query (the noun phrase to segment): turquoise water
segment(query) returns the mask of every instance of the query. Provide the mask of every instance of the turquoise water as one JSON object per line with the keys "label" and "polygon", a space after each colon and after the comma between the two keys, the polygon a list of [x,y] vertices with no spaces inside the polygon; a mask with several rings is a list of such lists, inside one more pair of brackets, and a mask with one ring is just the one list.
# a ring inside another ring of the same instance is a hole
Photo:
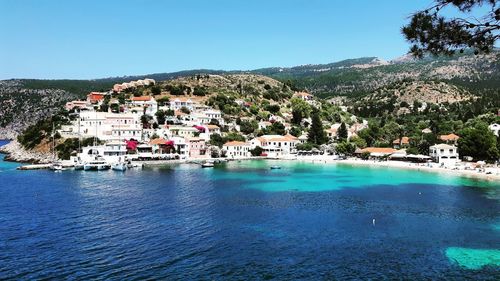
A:
{"label": "turquoise water", "polygon": [[17,164],[0,162],[0,279],[61,279],[134,280],[157,279],[207,280],[376,279],[438,280],[443,279],[495,280],[500,274],[498,262],[500,209],[499,200],[500,186],[495,182],[484,182],[438,174],[385,168],[354,167],[345,165],[280,162],[282,170],[269,170],[274,161],[252,161],[230,162],[209,170],[188,164],[115,172],[46,171],[16,171]]}
{"label": "turquoise water", "polygon": [[[315,192],[353,188],[366,188],[367,186],[411,184],[467,185],[489,188],[498,186],[497,182],[480,180],[446,174],[438,174],[429,172],[383,167],[370,167],[345,164],[291,161],[287,162],[279,161],[242,161],[231,164],[240,171],[229,173],[219,173],[216,177],[229,180],[245,181],[247,187],[256,188],[265,191],[274,192],[287,191]],[[278,165],[284,169],[270,170],[268,165]],[[266,177],[268,181],[252,181],[257,177]],[[491,196],[498,195],[498,192],[492,192]]]}

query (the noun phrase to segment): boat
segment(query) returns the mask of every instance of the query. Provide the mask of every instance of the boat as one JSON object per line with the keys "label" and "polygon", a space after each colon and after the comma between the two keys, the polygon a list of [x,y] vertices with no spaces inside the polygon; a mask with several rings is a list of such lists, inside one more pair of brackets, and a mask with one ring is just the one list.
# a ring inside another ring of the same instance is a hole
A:
{"label": "boat", "polygon": [[[77,153],[81,153],[81,139],[80,126],[81,128],[80,122],[81,118],[80,117],[80,110],[78,110],[78,149]],[[84,167],[85,163],[78,158],[77,162],[74,165],[74,170],[84,170]]]}
{"label": "boat", "polygon": [[75,170],[84,170],[84,166],[85,164],[81,162],[77,162],[76,164],[75,162],[74,169]]}
{"label": "boat", "polygon": [[56,161],[57,159],[55,147],[55,127],[53,123],[52,126],[52,132],[51,136],[52,140],[52,157],[54,160],[49,167],[50,170],[57,171],[61,171],[63,170],[63,166],[61,162],[60,161]]}
{"label": "boat", "polygon": [[274,169],[281,169],[281,167],[277,165],[274,165],[269,168],[271,169],[273,170]]}
{"label": "boat", "polygon": [[62,165],[63,164],[59,162],[55,162],[51,164],[49,168],[50,170],[57,171],[62,171],[64,169]]}
{"label": "boat", "polygon": [[140,164],[134,163],[130,161],[128,161],[128,163],[126,165],[128,169],[135,168],[143,168],[143,164],[142,163]]}
{"label": "boat", "polygon": [[94,171],[107,170],[111,168],[111,164],[110,166],[104,159],[97,159],[84,164],[84,170],[87,171]]}
{"label": "boat", "polygon": [[117,171],[125,171],[127,168],[127,164],[123,162],[117,162],[112,165],[111,169]]}
{"label": "boat", "polygon": [[203,168],[209,168],[214,167],[214,163],[208,162],[204,162],[206,163],[202,163],[201,166]]}

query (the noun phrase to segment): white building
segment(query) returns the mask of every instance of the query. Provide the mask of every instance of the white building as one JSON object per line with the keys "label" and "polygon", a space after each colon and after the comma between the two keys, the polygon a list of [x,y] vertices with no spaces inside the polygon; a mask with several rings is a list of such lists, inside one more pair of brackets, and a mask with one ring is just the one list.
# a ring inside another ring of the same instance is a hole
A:
{"label": "white building", "polygon": [[158,105],[156,101],[153,97],[149,96],[141,96],[139,97],[131,97],[130,105],[132,108],[136,108],[136,112],[144,113],[151,116],[155,116],[155,115],[158,110]]}
{"label": "white building", "polygon": [[295,146],[301,142],[297,138],[289,134],[284,136],[276,135],[266,135],[252,139],[250,142],[251,146],[251,149],[256,148],[254,147],[260,146],[265,154],[270,157],[279,157],[291,154],[296,152]]}
{"label": "white building", "polygon": [[189,147],[184,137],[179,137],[175,136],[170,139],[170,140],[174,142],[174,145],[176,153],[180,156],[181,159],[185,159],[188,158],[189,154]]}
{"label": "white building", "polygon": [[299,98],[307,102],[309,102],[313,101],[313,95],[306,92],[296,92],[295,91],[294,96]]}
{"label": "white building", "polygon": [[498,138],[500,130],[500,125],[496,123],[489,125],[488,127]]}
{"label": "white building", "polygon": [[251,155],[250,151],[251,149],[251,144],[246,142],[236,141],[230,141],[232,142],[228,142],[223,145],[223,150],[226,151],[226,156],[229,158],[239,158],[250,157]]}
{"label": "white building", "polygon": [[220,110],[207,109],[209,110],[197,111],[190,113],[191,121],[196,124],[193,125],[197,125],[199,124],[203,125],[208,124],[213,120],[217,121],[219,125],[223,126],[224,124],[224,119],[222,118],[222,114]]}
{"label": "white building", "polygon": [[194,103],[191,99],[187,98],[175,98],[174,100],[170,101],[170,109],[175,110],[180,110],[183,106],[191,111],[195,110],[194,109]]}
{"label": "white building", "polygon": [[92,108],[92,107],[89,101],[85,100],[84,101],[74,100],[76,101],[71,101],[66,103],[65,105],[65,109],[69,111],[75,109],[75,108],[81,110],[88,110]]}
{"label": "white building", "polygon": [[444,166],[451,167],[449,166],[454,166],[459,160],[459,155],[456,147],[452,145],[444,144],[438,144],[429,147],[429,156],[431,156],[434,161]]}
{"label": "white building", "polygon": [[107,141],[133,138],[138,140],[142,140],[142,127],[139,115],[135,114],[125,114],[104,112],[84,111],[79,114],[79,119],[73,121],[71,125],[62,126],[59,132],[63,138],[75,138],[80,137],[85,138],[96,137],[103,141]]}
{"label": "white building", "polygon": [[123,140],[123,142],[114,141],[112,142],[108,142],[103,145],[94,146],[82,147],[82,152],[75,157],[71,157],[73,161],[84,162],[89,162],[98,159],[95,157],[101,157],[105,159],[109,163],[114,163],[122,161],[127,161],[128,157],[127,153],[126,144]]}
{"label": "white building", "polygon": [[199,131],[198,129],[194,127],[178,126],[168,126],[171,136],[181,137],[183,138],[187,137],[190,138],[194,137],[198,135]]}

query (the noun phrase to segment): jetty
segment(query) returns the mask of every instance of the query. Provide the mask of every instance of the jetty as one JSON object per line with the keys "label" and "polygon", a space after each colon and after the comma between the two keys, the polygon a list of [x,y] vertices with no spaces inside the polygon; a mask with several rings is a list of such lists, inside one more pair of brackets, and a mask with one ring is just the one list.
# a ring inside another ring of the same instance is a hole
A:
{"label": "jetty", "polygon": [[52,164],[33,164],[29,165],[26,165],[18,167],[16,168],[19,170],[34,170],[45,169],[49,169],[51,165]]}

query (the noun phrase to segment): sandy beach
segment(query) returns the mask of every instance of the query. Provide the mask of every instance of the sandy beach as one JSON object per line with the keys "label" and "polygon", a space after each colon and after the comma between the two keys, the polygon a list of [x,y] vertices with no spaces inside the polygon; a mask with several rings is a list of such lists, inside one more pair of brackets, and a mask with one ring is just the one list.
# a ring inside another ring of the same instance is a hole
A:
{"label": "sandy beach", "polygon": [[[428,172],[445,173],[462,177],[474,178],[484,180],[500,182],[500,167],[483,167],[481,172],[477,169],[465,169],[466,165],[463,163],[455,168],[439,167],[437,163],[416,163],[401,161],[387,161],[365,160],[355,158],[351,158],[343,160],[335,160],[330,156],[323,156],[313,156],[299,157],[293,160],[315,163],[333,163],[349,165],[359,165],[377,167],[384,167],[415,170]],[[290,159],[281,159],[284,160],[292,160]]]}

